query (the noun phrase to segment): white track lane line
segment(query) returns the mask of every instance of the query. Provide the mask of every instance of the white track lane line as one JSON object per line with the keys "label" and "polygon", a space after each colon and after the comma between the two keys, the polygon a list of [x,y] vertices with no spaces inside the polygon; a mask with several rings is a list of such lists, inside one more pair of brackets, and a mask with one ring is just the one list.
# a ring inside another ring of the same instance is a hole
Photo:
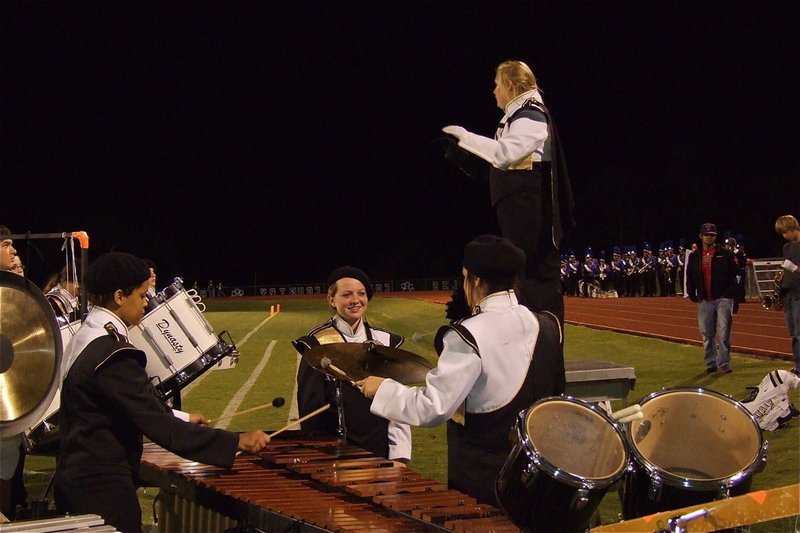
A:
{"label": "white track lane line", "polygon": [[238,411],[244,399],[257,380],[269,360],[274,347],[278,342],[275,340],[271,340],[260,361],[248,379],[236,393],[225,408],[220,417],[227,417],[220,423],[215,426],[219,429],[227,429],[232,417],[228,416]]}
{"label": "white track lane line", "polygon": [[[182,400],[195,388],[197,387],[202,380],[210,374],[210,369],[209,369],[197,379],[181,390],[181,396]],[[237,343],[237,349],[245,344],[250,337],[255,333],[268,321],[278,314],[270,315],[249,332],[245,336],[241,341]]]}

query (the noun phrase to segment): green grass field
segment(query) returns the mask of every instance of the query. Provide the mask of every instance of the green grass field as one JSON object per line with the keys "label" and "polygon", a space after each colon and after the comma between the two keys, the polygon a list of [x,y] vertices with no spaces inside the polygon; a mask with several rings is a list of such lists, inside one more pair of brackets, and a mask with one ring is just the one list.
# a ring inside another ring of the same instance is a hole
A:
{"label": "green grass field", "polygon": [[[269,408],[229,419],[228,429],[241,431],[259,428],[276,429],[287,423],[294,394],[297,356],[290,342],[331,316],[323,299],[263,300],[228,300],[208,301],[207,316],[217,331],[228,330],[239,346],[241,357],[236,369],[208,372],[199,384],[183,394],[183,410],[202,413],[212,419],[221,415],[236,393],[250,380],[252,386],[235,410],[239,411],[269,402],[279,395],[287,400],[283,408]],[[679,386],[708,388],[741,399],[747,395],[746,386],[756,386],[769,371],[788,367],[785,361],[761,359],[734,353],[732,374],[705,374],[701,347],[572,326],[566,326],[566,360],[598,359],[635,367],[637,380],[635,388],[628,397],[632,403],[661,388]],[[376,297],[370,304],[368,316],[370,323],[405,336],[404,348],[435,362],[436,356],[432,345],[435,332],[445,322],[443,305],[413,299]],[[800,479],[800,419],[794,419],[788,428],[763,434],[769,442],[768,463],[764,471],[754,477],[752,490],[773,488],[797,483]],[[445,427],[413,428],[413,458],[409,467],[431,478],[447,481]],[[43,491],[53,467],[53,458],[29,457],[26,464],[27,482],[32,497],[38,497]],[[603,524],[616,521],[620,512],[619,497],[610,490],[600,507]],[[792,518],[752,526],[752,531],[795,531],[796,519]],[[154,489],[143,490],[141,500],[146,523],[153,521],[150,509]],[[282,305],[281,312],[270,317],[270,305]],[[800,395],[795,391],[792,400],[799,406]],[[257,376],[253,373],[260,362],[263,368]]]}

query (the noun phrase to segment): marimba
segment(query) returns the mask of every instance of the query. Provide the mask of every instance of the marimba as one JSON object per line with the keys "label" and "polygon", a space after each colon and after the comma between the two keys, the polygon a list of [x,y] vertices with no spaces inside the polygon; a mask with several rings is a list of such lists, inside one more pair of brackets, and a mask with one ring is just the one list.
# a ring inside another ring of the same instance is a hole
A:
{"label": "marimba", "polygon": [[231,469],[218,468],[185,460],[151,443],[145,445],[141,473],[143,481],[159,488],[159,531],[207,532],[239,527],[251,531],[342,531],[438,532],[443,531],[472,532],[519,532],[518,528],[495,507],[479,503],[468,495],[447,488],[444,484],[351,445],[342,446],[332,437],[293,432],[284,438],[275,438],[259,455],[239,455]]}

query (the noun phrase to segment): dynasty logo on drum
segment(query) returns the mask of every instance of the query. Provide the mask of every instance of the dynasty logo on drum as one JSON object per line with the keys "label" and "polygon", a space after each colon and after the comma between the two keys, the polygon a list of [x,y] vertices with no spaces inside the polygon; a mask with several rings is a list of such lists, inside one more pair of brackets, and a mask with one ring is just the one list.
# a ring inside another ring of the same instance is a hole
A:
{"label": "dynasty logo on drum", "polygon": [[183,346],[170,331],[170,323],[167,319],[163,319],[155,324],[161,334],[167,341],[171,346],[175,353],[183,353]]}

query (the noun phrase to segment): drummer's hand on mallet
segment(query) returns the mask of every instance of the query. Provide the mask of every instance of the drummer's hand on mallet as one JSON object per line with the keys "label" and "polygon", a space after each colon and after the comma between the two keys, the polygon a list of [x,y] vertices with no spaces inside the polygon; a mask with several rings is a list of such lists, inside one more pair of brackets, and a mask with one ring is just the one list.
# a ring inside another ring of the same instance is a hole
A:
{"label": "drummer's hand on mallet", "polygon": [[263,449],[270,440],[268,435],[262,431],[251,431],[253,432],[243,433],[239,435],[238,450],[245,451],[251,453],[256,453]]}
{"label": "drummer's hand on mallet", "polygon": [[366,397],[370,399],[374,397],[378,389],[385,379],[386,378],[374,376],[369,376],[362,380],[356,381],[354,384]]}
{"label": "drummer's hand on mallet", "polygon": [[204,415],[197,413],[189,413],[189,422],[192,423],[204,426],[208,425],[210,421]]}

